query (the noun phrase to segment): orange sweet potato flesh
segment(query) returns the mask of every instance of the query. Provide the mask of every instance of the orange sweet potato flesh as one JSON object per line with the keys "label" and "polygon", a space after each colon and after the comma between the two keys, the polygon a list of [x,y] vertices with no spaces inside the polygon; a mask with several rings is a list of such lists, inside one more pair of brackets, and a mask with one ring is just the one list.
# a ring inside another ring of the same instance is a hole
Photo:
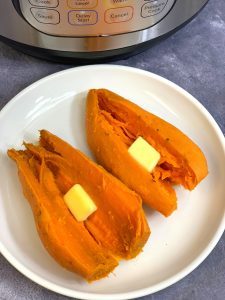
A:
{"label": "orange sweet potato flesh", "polygon": [[[99,163],[123,182],[130,188],[138,193],[149,206],[168,217],[177,207],[176,200],[176,195],[172,185],[179,184],[190,190],[194,189],[197,184],[206,176],[208,172],[206,159],[199,147],[177,128],[157,116],[146,111],[140,107],[118,95],[106,89],[101,89],[97,90],[90,90],[87,99],[86,122],[87,140],[89,145]],[[151,174],[142,167],[129,155],[128,150],[129,146],[135,141],[138,136],[141,136],[161,154],[161,159]]]}
{"label": "orange sweet potato flesh", "polygon": [[[71,167],[69,172],[68,177],[72,178],[72,185],[76,183],[80,183],[94,201],[98,208],[96,212],[89,217],[85,224],[86,227],[100,244],[115,255],[116,257],[128,259],[136,256],[141,251],[149,236],[150,232],[142,207],[142,200],[136,193],[132,191],[117,179],[106,171],[100,166],[93,162],[78,150],[75,149],[70,145],[49,132],[42,130],[41,133],[40,145],[49,151],[60,154],[62,160],[66,161]],[[65,169],[69,170],[67,166],[62,173],[67,174]]]}
{"label": "orange sweet potato flesh", "polygon": [[[19,177],[23,188],[23,193],[30,203],[39,235],[46,249],[55,260],[65,268],[82,276],[88,281],[98,280],[108,275],[118,264],[118,260],[122,258],[128,259],[134,257],[141,251],[149,236],[150,231],[141,206],[141,198],[133,192],[102,168],[98,166],[80,152],[59,138],[47,131],[42,130],[39,145],[25,144],[26,150],[22,151],[9,150],[8,154],[17,164]],[[97,205],[97,210],[85,222],[77,222],[68,209],[63,199],[63,195],[76,183],[81,184]]]}

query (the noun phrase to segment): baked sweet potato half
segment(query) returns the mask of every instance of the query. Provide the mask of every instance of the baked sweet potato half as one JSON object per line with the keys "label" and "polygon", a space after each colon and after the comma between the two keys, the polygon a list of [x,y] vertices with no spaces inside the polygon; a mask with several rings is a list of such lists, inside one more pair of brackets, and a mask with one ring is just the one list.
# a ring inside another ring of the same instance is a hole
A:
{"label": "baked sweet potato half", "polygon": [[[207,163],[204,155],[198,146],[177,128],[157,116],[146,111],[140,107],[118,95],[108,90],[104,89],[94,90],[89,91],[87,98],[86,123],[87,141],[97,160],[101,165],[127,185],[130,188],[138,193],[149,206],[168,217],[177,207],[176,200],[176,195],[173,186],[175,184],[181,184],[187,189],[191,190],[208,174]],[[160,159],[157,165],[152,172],[148,172],[130,156],[128,149],[139,136],[143,137],[146,141],[160,153]]]}
{"label": "baked sweet potato half", "polygon": [[[22,185],[24,195],[28,200],[32,209],[38,233],[45,247],[53,258],[65,268],[82,276],[88,281],[96,280],[107,276],[118,264],[118,259],[128,259],[134,257],[141,251],[149,236],[150,231],[142,209],[141,198],[134,192],[130,190],[122,183],[69,144],[47,131],[42,130],[39,145],[25,144],[26,150],[18,151],[14,149],[8,150],[8,154],[17,164],[20,181]],[[78,222],[71,213],[65,203],[63,197],[70,188],[76,183],[80,184],[91,197],[97,206],[97,210],[83,222]]]}

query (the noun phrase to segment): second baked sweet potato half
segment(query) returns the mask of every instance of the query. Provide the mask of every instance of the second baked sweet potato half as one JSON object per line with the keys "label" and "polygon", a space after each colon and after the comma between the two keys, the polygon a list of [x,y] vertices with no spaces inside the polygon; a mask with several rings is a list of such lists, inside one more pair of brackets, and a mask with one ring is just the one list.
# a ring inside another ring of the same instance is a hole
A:
{"label": "second baked sweet potato half", "polygon": [[[106,89],[100,89],[98,90],[90,90],[87,98],[86,121],[87,141],[98,162],[110,172],[116,176],[129,187],[140,195],[145,203],[154,209],[166,216],[170,215],[177,207],[175,191],[173,187],[174,184],[180,184],[191,191],[208,173],[207,163],[204,155],[198,146],[176,127],[155,115],[144,110],[140,107],[118,95]],[[153,171],[149,172],[145,169],[136,161],[131,156],[127,150],[138,137],[142,137],[153,147],[160,153],[160,159]]]}

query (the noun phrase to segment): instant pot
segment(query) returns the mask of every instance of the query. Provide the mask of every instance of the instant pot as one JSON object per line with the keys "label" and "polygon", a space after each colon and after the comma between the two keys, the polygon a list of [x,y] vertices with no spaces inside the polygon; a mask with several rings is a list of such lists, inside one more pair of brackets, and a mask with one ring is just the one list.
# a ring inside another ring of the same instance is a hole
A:
{"label": "instant pot", "polygon": [[0,2],[0,35],[2,39],[21,50],[30,54],[55,60],[64,60],[81,59],[92,60],[116,57],[125,54],[132,54],[145,48],[150,42],[171,32],[189,20],[206,4],[208,0],[5,0]]}

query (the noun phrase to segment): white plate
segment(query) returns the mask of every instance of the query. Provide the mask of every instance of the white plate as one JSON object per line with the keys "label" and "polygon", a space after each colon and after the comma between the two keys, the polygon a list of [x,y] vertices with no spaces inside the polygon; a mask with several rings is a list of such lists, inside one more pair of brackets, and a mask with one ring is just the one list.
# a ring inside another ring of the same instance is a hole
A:
{"label": "white plate", "polygon": [[[225,225],[225,203],[224,199],[225,191],[225,147],[224,136],[211,116],[199,102],[178,86],[156,75],[143,71],[127,67],[105,65],[101,66],[87,66],[68,70],[52,75],[37,82],[23,91],[12,100],[0,113],[0,163],[1,167],[0,178],[0,250],[10,263],[22,273],[37,283],[49,289],[64,295],[85,299],[127,299],[143,296],[160,290],[178,281],[197,267],[207,256],[212,250],[223,233]],[[178,188],[178,209],[171,217],[166,218],[155,212],[146,211],[152,233],[143,253],[133,260],[120,263],[119,267],[107,278],[92,284],[87,284],[77,276],[61,268],[48,254],[43,247],[37,235],[30,207],[22,194],[15,165],[6,155],[6,150],[10,147],[20,147],[23,139],[32,141],[38,137],[38,130],[44,128],[49,130],[56,134],[91,156],[85,137],[85,95],[90,88],[100,88],[102,87],[110,89],[133,101],[148,110],[164,118],[182,130],[190,137],[199,144],[206,155],[209,167],[209,176],[191,193]]]}

